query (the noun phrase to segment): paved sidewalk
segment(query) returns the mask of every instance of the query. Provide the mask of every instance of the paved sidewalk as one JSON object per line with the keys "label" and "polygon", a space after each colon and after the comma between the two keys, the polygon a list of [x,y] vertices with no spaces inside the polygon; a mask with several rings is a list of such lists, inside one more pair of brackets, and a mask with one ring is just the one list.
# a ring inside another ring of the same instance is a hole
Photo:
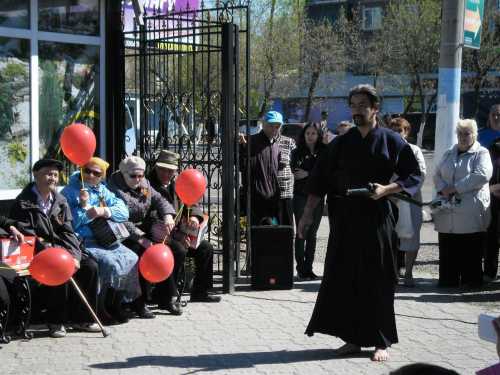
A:
{"label": "paved sidewalk", "polygon": [[[0,345],[0,374],[118,374],[319,374],[384,374],[403,365],[416,362],[428,362],[455,369],[462,374],[472,374],[477,370],[498,362],[494,345],[480,340],[477,336],[477,315],[482,312],[500,315],[500,282],[494,283],[480,291],[439,290],[435,287],[437,276],[437,236],[428,222],[422,229],[422,245],[415,271],[418,288],[398,288],[396,299],[397,323],[400,343],[390,349],[391,360],[386,363],[374,363],[369,360],[369,350],[354,358],[335,358],[332,349],[342,345],[341,340],[320,334],[310,338],[303,334],[311,314],[320,282],[300,282],[290,291],[253,292],[245,285],[239,285],[236,294],[224,296],[220,304],[188,304],[183,316],[177,317],[159,312],[155,320],[133,320],[125,325],[111,327],[112,335],[104,339],[98,334],[70,332],[65,339],[46,338],[46,332],[41,332],[31,341],[18,340],[6,345]],[[327,218],[323,218],[318,236],[316,272],[321,275],[328,232]],[[424,188],[424,199],[428,200],[432,193],[429,178]],[[425,155],[430,163],[431,155]]]}
{"label": "paved sidewalk", "polygon": [[[390,350],[391,360],[382,364],[370,362],[368,351],[354,358],[335,358],[331,350],[341,344],[341,340],[323,335],[305,336],[303,332],[311,314],[320,282],[298,282],[293,290],[256,292],[244,285],[233,295],[224,296],[220,304],[189,304],[181,317],[175,317],[159,312],[155,320],[133,320],[125,325],[111,327],[112,335],[104,339],[98,334],[71,332],[63,339],[51,339],[42,331],[31,341],[18,340],[0,347],[0,374],[92,374],[105,372],[111,374],[182,374],[203,373],[226,374],[384,374],[405,364],[416,362],[430,362],[454,369],[463,374],[470,374],[477,370],[498,362],[494,345],[478,340],[476,320],[480,312],[488,311],[500,314],[500,284],[492,284],[486,291],[461,294],[458,290],[438,291],[435,287],[435,277],[427,268],[418,266],[416,274],[420,285],[415,289],[399,288],[396,299],[397,322],[400,342]],[[319,233],[323,244],[328,230],[324,219]],[[318,273],[322,273],[322,264],[315,263]],[[427,238],[434,233],[427,228]],[[432,244],[433,238],[423,240]]]}

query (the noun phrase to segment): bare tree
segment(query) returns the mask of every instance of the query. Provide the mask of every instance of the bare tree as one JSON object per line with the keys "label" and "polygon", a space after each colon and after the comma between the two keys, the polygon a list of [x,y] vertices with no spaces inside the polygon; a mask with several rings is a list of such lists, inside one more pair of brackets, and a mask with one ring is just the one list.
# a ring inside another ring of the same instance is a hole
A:
{"label": "bare tree", "polygon": [[303,33],[301,53],[301,72],[304,80],[307,84],[308,89],[306,105],[303,121],[308,121],[317,85],[321,75],[326,72],[343,72],[346,65],[346,60],[345,49],[336,25],[332,25],[331,21],[325,20],[314,21],[306,19],[303,24]]}
{"label": "bare tree", "polygon": [[262,116],[268,108],[271,97],[275,94],[276,81],[280,77],[286,76],[298,66],[299,56],[300,27],[305,0],[288,0],[284,1],[268,0],[255,1],[252,14],[256,14],[256,24],[253,28],[251,65],[253,70],[252,91],[262,98],[259,108],[258,117]]}
{"label": "bare tree", "polygon": [[386,13],[383,20],[383,28],[377,36],[375,43],[375,49],[383,49],[386,59],[383,64],[385,74],[397,74],[409,77],[411,84],[411,93],[404,111],[408,111],[410,107],[416,100],[419,105],[421,114],[420,123],[417,139],[417,145],[422,146],[423,134],[430,110],[436,99],[437,89],[436,80],[428,78],[427,74],[437,72],[439,56],[441,14],[441,1],[435,0],[391,0],[386,9]]}

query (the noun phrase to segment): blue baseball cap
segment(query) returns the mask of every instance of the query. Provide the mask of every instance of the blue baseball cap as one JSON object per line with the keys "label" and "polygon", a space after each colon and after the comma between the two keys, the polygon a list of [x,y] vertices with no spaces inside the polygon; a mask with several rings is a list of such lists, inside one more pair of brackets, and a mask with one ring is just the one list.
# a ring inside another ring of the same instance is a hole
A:
{"label": "blue baseball cap", "polygon": [[279,123],[281,126],[283,123],[283,118],[282,114],[276,111],[268,111],[264,116],[264,121],[267,123]]}

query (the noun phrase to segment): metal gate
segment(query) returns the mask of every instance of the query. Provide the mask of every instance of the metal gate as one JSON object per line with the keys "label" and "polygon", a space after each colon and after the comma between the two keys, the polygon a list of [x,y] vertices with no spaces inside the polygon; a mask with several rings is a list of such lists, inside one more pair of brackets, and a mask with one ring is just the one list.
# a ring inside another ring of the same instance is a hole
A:
{"label": "metal gate", "polygon": [[214,246],[216,254],[222,254],[223,291],[231,293],[234,289],[234,276],[239,273],[240,243],[239,189],[239,172],[238,133],[240,116],[246,117],[249,100],[248,78],[249,60],[249,15],[247,2],[216,2],[215,7],[209,7],[202,1],[199,9],[163,12],[157,11],[136,18],[135,31],[124,32],[125,88],[124,101],[126,134],[125,149],[127,153],[141,155],[151,168],[160,150],[169,149],[180,154],[182,162],[181,169],[188,167],[198,168],[206,177],[209,184],[202,203],[209,218],[209,239]]}

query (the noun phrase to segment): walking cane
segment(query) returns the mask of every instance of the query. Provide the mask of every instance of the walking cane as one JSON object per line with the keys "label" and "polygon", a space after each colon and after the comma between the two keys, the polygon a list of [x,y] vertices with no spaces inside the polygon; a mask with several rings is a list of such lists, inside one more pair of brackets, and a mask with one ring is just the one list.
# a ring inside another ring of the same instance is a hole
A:
{"label": "walking cane", "polygon": [[94,320],[98,325],[104,338],[110,335],[110,332],[104,328],[102,324],[90,305],[87,300],[85,296],[77,284],[75,280],[71,276],[70,280],[73,286],[79,295],[81,299],[86,306],[88,310],[92,316]]}

